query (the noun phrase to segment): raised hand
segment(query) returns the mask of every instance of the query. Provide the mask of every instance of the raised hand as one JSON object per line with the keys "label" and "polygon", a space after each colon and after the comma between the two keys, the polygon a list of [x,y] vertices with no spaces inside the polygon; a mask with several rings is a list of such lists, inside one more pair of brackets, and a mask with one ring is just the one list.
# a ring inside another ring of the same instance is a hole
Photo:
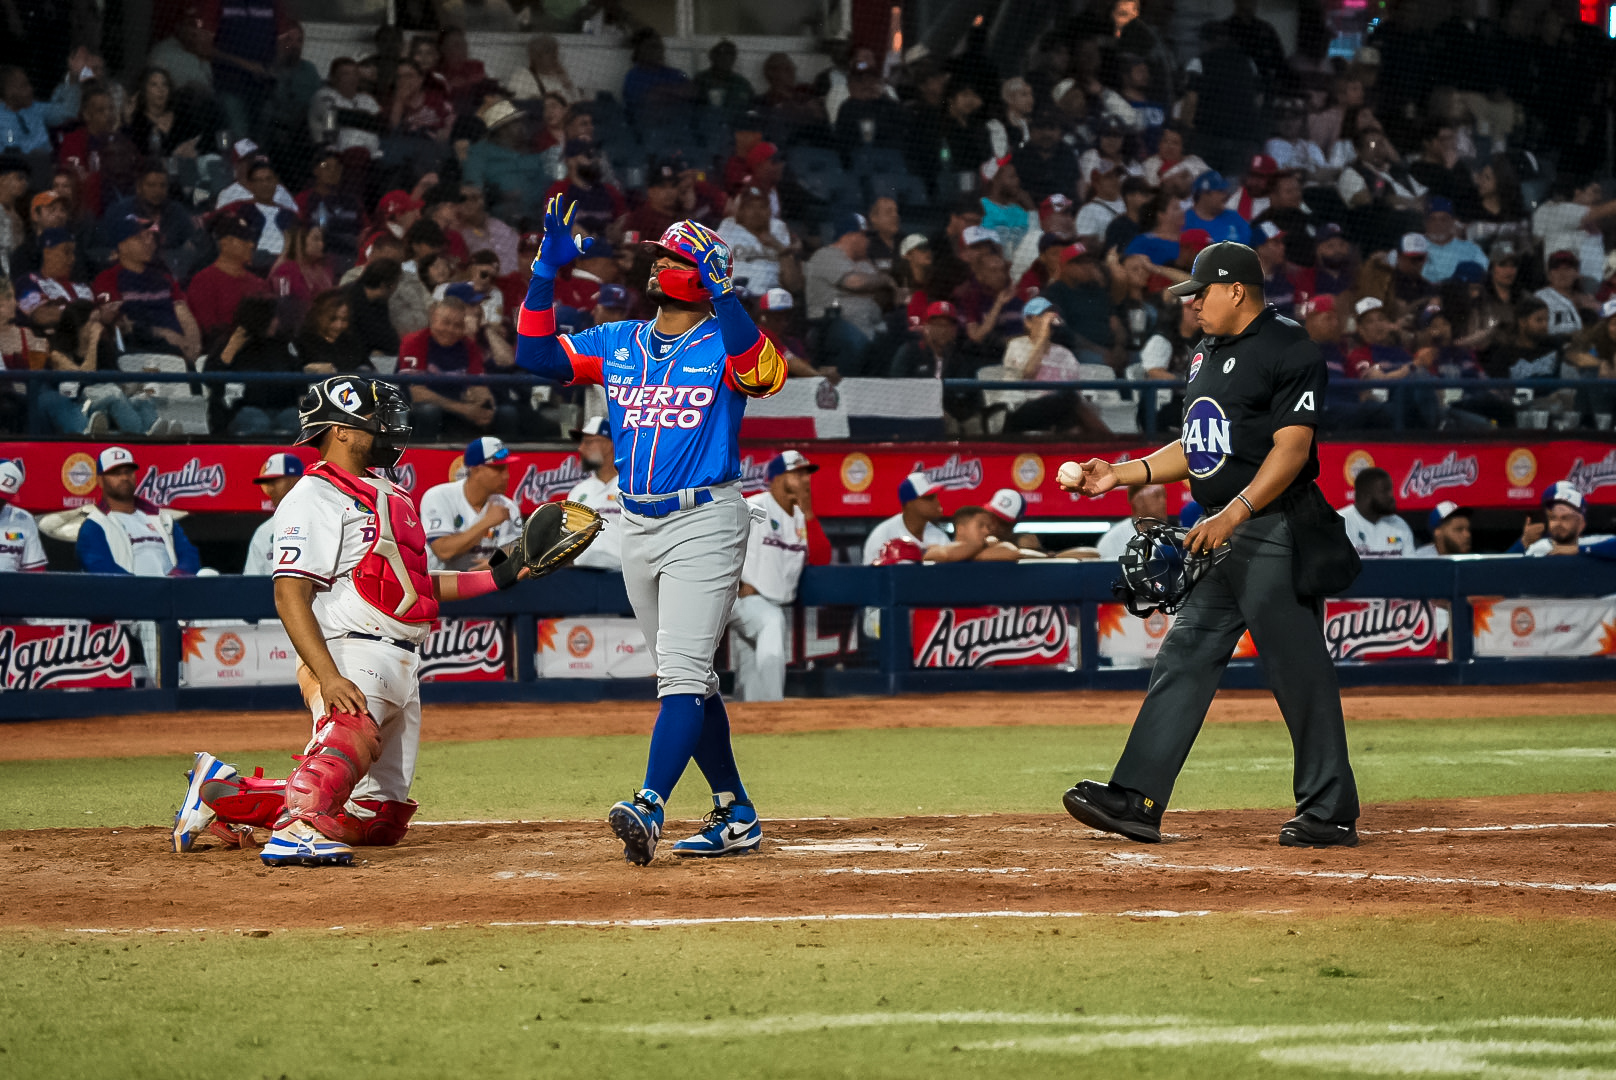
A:
{"label": "raised hand", "polygon": [[552,278],[557,271],[588,251],[593,244],[593,238],[585,237],[580,240],[573,235],[571,225],[576,209],[576,203],[564,207],[562,195],[555,195],[547,202],[544,217],[544,232],[539,253],[533,264],[533,271]]}
{"label": "raised hand", "polygon": [[730,256],[727,248],[698,235],[691,239],[691,245],[698,255],[698,269],[703,283],[714,300],[728,295],[733,291]]}

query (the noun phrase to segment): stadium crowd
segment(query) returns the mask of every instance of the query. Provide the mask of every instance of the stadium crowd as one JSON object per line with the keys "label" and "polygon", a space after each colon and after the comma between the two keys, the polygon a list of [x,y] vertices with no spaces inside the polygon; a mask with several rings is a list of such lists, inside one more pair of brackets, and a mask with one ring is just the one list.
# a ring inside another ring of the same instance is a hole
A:
{"label": "stadium crowd", "polygon": [[[1017,72],[998,69],[978,26],[950,56],[833,46],[830,68],[803,82],[790,55],[770,55],[757,86],[736,71],[737,48],[721,41],[694,77],[668,64],[662,39],[607,4],[633,60],[621,87],[579,86],[554,36],[533,36],[528,67],[495,82],[455,26],[414,34],[384,25],[369,56],[334,59],[323,74],[302,58],[303,32],[274,2],[239,9],[205,1],[187,11],[124,81],[87,47],[0,71],[0,349],[6,366],[90,372],[135,367],[158,355],[182,370],[299,373],[370,370],[470,377],[513,372],[513,312],[524,294],[544,199],[562,192],[598,242],[557,285],[563,327],[646,316],[644,241],[686,216],[716,227],[735,252],[735,278],[796,375],[1051,381],[1050,389],[950,389],[943,398],[951,433],[1104,436],[1137,428],[1141,404],[1129,391],[1081,386],[1118,378],[1159,379],[1157,414],[1171,429],[1197,334],[1194,317],[1165,292],[1207,243],[1235,238],[1255,246],[1269,275],[1265,295],[1324,347],[1331,373],[1326,427],[1338,430],[1610,427],[1616,379],[1616,204],[1598,180],[1611,95],[1609,43],[1546,2],[1519,0],[1504,21],[1436,17],[1419,4],[1393,8],[1351,60],[1329,56],[1330,33],[1317,6],[1302,4],[1292,54],[1246,0],[1176,50],[1137,0],[1097,2],[1040,35]],[[418,439],[555,438],[579,418],[565,393],[448,379],[411,385]],[[45,392],[37,405],[58,433],[178,434],[148,386],[84,383]],[[209,384],[206,422],[213,433],[255,437],[293,430],[298,384]],[[1581,380],[1572,388],[1426,386],[1482,377]],[[26,430],[27,400],[18,384],[0,390],[0,430]]]}

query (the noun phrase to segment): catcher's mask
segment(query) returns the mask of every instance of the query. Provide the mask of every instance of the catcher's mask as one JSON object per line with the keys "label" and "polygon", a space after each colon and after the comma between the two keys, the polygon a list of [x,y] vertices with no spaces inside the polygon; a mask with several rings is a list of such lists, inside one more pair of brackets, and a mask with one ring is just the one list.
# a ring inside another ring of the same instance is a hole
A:
{"label": "catcher's mask", "polygon": [[1133,615],[1143,618],[1158,610],[1171,615],[1183,606],[1195,584],[1215,565],[1227,555],[1230,547],[1226,544],[1209,553],[1191,553],[1184,548],[1184,539],[1188,531],[1157,519],[1140,519],[1119,561],[1122,577],[1111,586],[1113,593]]}
{"label": "catcher's mask", "polygon": [[408,443],[411,432],[408,402],[400,389],[391,384],[359,376],[340,375],[309,386],[299,405],[300,431],[294,445],[313,442],[330,426],[346,426],[369,432],[374,436],[368,463],[373,468],[389,469],[397,464]]}

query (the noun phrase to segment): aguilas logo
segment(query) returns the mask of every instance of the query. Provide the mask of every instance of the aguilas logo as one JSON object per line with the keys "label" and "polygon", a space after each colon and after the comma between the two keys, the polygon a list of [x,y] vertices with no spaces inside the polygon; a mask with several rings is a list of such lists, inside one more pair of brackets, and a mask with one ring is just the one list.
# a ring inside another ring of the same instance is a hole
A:
{"label": "aguilas logo", "polygon": [[977,668],[996,662],[1043,657],[1053,659],[1060,657],[1066,650],[1069,624],[1065,609],[1062,605],[999,608],[986,615],[961,618],[955,609],[941,609],[938,621],[917,653],[916,667]]}
{"label": "aguilas logo", "polygon": [[116,624],[73,624],[57,627],[0,627],[0,690],[41,689],[90,677],[121,678],[131,672],[132,652],[128,633]]}
{"label": "aguilas logo", "polygon": [[436,623],[421,648],[421,677],[439,677],[480,672],[503,673],[505,668],[505,643],[500,620],[446,619]]}
{"label": "aguilas logo", "polygon": [[529,464],[512,497],[521,506],[538,505],[566,495],[574,486],[588,475],[576,453],[564,458],[556,468],[542,471],[537,465]]}
{"label": "aguilas logo", "polygon": [[1354,602],[1332,602],[1333,611],[1326,620],[1324,631],[1331,658],[1335,660],[1363,659],[1376,654],[1407,652],[1418,653],[1432,645],[1437,639],[1435,610],[1431,601],[1375,598]]}
{"label": "aguilas logo", "polygon": [[149,468],[137,489],[137,495],[159,506],[169,506],[177,498],[216,496],[225,489],[226,477],[224,465],[216,463],[204,466],[198,457],[193,457],[176,471],[161,472],[154,466]]}

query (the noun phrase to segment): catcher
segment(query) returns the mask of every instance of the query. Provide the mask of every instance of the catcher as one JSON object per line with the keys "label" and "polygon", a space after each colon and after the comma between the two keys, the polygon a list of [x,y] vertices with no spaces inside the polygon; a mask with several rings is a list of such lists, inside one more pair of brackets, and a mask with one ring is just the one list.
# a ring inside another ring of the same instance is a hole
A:
{"label": "catcher", "polygon": [[299,656],[299,681],[315,725],[313,736],[288,779],[242,776],[209,753],[198,753],[173,830],[174,851],[187,852],[205,829],[234,846],[252,846],[254,826],[273,830],[259,857],[268,865],[351,865],[354,846],[394,845],[404,836],[417,804],[409,799],[420,732],[419,653],[443,602],[480,596],[563,566],[583,550],[601,529],[599,516],[578,504],[546,503],[529,518],[512,552],[498,552],[489,569],[459,573],[428,573],[425,532],[409,496],[373,472],[396,466],[410,435],[406,399],[394,385],[355,376],[336,376],[310,387],[301,403],[299,444],[316,443],[321,457],[275,512],[273,580],[277,611]]}

